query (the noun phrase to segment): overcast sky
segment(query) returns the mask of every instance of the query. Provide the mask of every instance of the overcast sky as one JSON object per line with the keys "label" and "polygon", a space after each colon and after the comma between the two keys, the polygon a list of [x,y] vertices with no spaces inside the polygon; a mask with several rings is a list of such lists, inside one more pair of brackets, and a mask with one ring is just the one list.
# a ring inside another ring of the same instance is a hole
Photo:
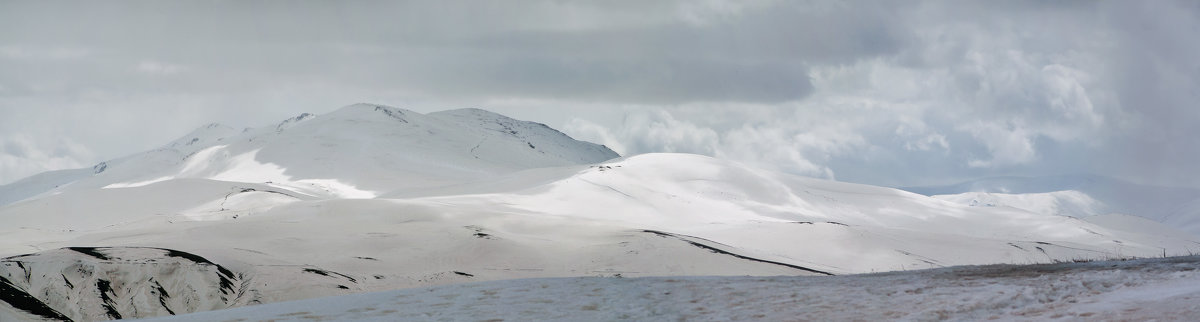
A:
{"label": "overcast sky", "polygon": [[243,128],[268,125],[303,112],[323,113],[357,102],[377,103],[425,112],[473,106],[547,124],[577,138],[604,144],[625,155],[652,152],[700,153],[797,174],[892,186],[935,184],[995,175],[1104,174],[1144,183],[1200,187],[1200,1],[704,1],[441,1],[415,2],[335,1],[292,2],[212,1],[0,2],[0,185],[46,170],[81,167],[159,146],[206,123],[219,122]]}

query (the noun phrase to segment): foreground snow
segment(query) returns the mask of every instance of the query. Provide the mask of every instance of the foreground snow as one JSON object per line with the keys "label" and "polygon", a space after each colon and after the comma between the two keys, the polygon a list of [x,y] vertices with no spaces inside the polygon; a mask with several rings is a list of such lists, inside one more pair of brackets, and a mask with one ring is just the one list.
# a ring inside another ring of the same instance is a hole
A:
{"label": "foreground snow", "polygon": [[1062,264],[969,266],[905,272],[827,277],[663,277],[629,278],[593,277],[510,280],[391,291],[270,304],[148,320],[153,321],[295,321],[330,320],[345,321],[444,320],[467,321],[575,320],[586,321],[618,320],[856,320],[1146,320],[1151,319],[1184,320],[1200,318],[1200,257]]}

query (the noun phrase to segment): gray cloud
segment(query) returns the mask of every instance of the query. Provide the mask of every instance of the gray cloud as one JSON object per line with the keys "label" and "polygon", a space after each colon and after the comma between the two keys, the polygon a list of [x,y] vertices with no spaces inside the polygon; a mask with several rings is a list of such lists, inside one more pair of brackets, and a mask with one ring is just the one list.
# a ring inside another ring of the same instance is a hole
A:
{"label": "gray cloud", "polygon": [[44,2],[0,3],[0,184],[42,170],[86,165],[152,147],[214,120],[237,126],[259,126],[303,112],[324,112],[350,103],[368,101],[428,111],[467,106],[488,108],[520,118],[542,121],[579,137],[603,142],[628,154],[664,151],[702,153],[801,174],[888,185],[926,184],[988,175],[1099,172],[1150,183],[1195,185],[1200,154],[1194,142],[1200,123],[1200,110],[1194,108],[1200,83],[1200,43],[1191,39],[1200,29],[1198,5],[1186,1],[1104,2],[984,1],[869,3],[826,1],[661,1],[480,3],[448,1],[416,2],[113,2]]}
{"label": "gray cloud", "polygon": [[[173,88],[221,90],[255,84],[218,82],[214,79],[322,78],[364,87],[396,87],[431,95],[467,97],[550,97],[621,102],[755,101],[776,102],[801,99],[811,91],[807,68],[808,64],[849,62],[859,58],[897,50],[905,40],[889,23],[897,22],[885,8],[832,6],[821,10],[793,3],[742,9],[708,8],[687,2],[644,5],[632,2],[606,7],[554,2],[535,2],[520,6],[432,2],[370,5],[315,2],[308,5],[281,7],[233,3],[174,3],[148,2],[133,6],[113,6],[106,4],[71,4],[71,11],[54,3],[13,9],[0,28],[39,31],[9,35],[12,43],[56,46],[61,41],[93,50],[106,64],[90,64],[91,74],[103,78],[79,82],[103,83],[115,78],[135,89],[147,88],[123,73],[103,69],[116,64],[142,66],[151,61],[194,72],[171,83]],[[728,3],[728,7],[739,8],[745,4]]]}

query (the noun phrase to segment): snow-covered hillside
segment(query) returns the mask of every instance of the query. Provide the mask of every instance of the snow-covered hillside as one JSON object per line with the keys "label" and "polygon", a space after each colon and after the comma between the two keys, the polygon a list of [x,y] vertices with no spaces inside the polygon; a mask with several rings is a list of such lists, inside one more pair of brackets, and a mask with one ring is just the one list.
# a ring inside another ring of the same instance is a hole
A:
{"label": "snow-covered hillside", "polygon": [[106,162],[91,169],[32,177],[3,188],[3,192],[22,191],[20,196],[0,196],[17,201],[0,207],[0,274],[6,287],[0,314],[25,318],[60,315],[79,320],[153,316],[345,294],[481,281],[557,277],[733,276],[838,275],[977,264],[1026,263],[1189,254],[1200,250],[1196,237],[1153,222],[1116,216],[1075,218],[1011,207],[973,207],[894,189],[799,177],[690,154],[647,154],[620,158],[605,147],[575,140],[548,127],[473,109],[424,114],[378,105],[358,104],[324,115],[304,114],[267,127],[237,131],[220,125],[207,126],[156,150]]}
{"label": "snow-covered hillside", "polygon": [[0,288],[10,288],[1,292],[16,292],[15,290],[39,290],[39,301],[9,303],[15,309],[28,312],[53,312],[39,315],[52,318],[70,317],[85,320],[101,317],[115,319],[144,316],[158,316],[225,308],[254,302],[253,293],[248,292],[244,276],[233,272],[200,256],[184,252],[157,248],[114,248],[72,247],[28,255],[5,258],[0,267]]}
{"label": "snow-covered hillside", "polygon": [[1086,194],[1072,190],[1038,193],[1020,193],[1016,194],[985,192],[970,192],[947,195],[935,195],[931,197],[957,203],[977,207],[1010,207],[1036,213],[1075,217],[1085,217],[1106,214],[1110,213],[1110,207]]}
{"label": "snow-covered hillside", "polygon": [[426,115],[397,108],[357,103],[326,115],[303,114],[271,126],[240,131],[218,124],[206,125],[155,150],[101,163],[89,171],[90,176],[80,177],[80,170],[32,178],[4,186],[6,204],[37,194],[56,194],[72,191],[138,187],[175,179],[199,179],[272,185],[316,198],[369,198],[385,192],[470,182],[519,170],[598,162],[619,156],[605,147],[575,140],[542,124],[520,121],[477,109],[454,110]]}
{"label": "snow-covered hillside", "polygon": [[1000,177],[975,180],[947,186],[902,188],[906,190],[966,205],[989,207],[1012,207],[1039,213],[1080,217],[1113,214],[1135,215],[1159,222],[1193,234],[1200,235],[1200,203],[1200,189],[1140,185],[1097,175],[1072,175],[1070,176],[1032,177]]}
{"label": "snow-covered hillside", "polygon": [[[88,169],[70,169],[66,170],[50,171],[31,176],[6,185],[0,185],[0,206],[6,205],[32,197],[91,176],[98,170]],[[98,164],[97,169],[103,169],[106,165]]]}

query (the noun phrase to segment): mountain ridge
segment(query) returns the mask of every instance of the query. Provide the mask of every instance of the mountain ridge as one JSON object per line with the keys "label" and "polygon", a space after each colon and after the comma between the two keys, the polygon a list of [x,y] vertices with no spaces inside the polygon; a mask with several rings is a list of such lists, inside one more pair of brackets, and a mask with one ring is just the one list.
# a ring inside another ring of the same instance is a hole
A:
{"label": "mountain ridge", "polygon": [[[278,165],[273,176],[258,176],[261,182],[290,177],[318,180],[356,178],[376,187],[385,186],[351,165],[370,166],[382,163],[361,164],[360,159],[376,159],[400,165],[374,173],[403,171],[421,174],[411,188],[453,184],[529,168],[605,161],[620,156],[603,146],[575,140],[542,124],[515,120],[492,113],[473,119],[449,111],[431,116],[393,107],[363,103],[347,106],[324,115],[304,113],[281,122],[274,126],[240,131],[215,123],[202,126],[160,148],[103,162],[95,166],[93,176],[85,177],[78,173],[46,184],[24,180],[1,186],[0,190],[22,191],[22,196],[0,195],[1,206],[78,182],[84,189],[100,187],[126,187],[180,177],[239,179],[228,172],[238,169],[236,164],[229,164],[225,170],[220,167],[221,163],[238,162],[263,170],[270,164]],[[508,129],[506,135],[481,131],[471,126],[497,124]],[[388,146],[403,146],[414,151],[388,151]],[[517,146],[531,150],[524,153],[511,153]],[[437,160],[420,160],[423,155],[436,155]],[[437,171],[420,169],[422,167],[441,168]],[[454,116],[453,122],[444,118]]]}

